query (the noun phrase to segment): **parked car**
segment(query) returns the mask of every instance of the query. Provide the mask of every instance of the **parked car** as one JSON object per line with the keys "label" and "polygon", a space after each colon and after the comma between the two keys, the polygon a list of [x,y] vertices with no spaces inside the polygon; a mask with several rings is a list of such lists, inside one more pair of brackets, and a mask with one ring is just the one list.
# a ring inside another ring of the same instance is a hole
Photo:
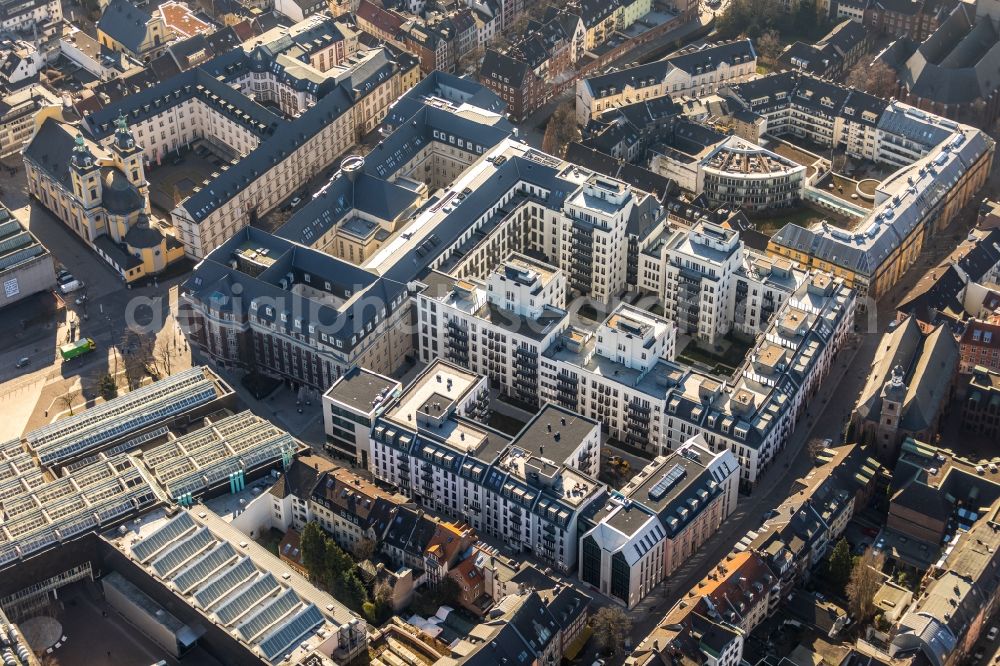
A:
{"label": "parked car", "polygon": [[16,366],[18,368],[22,368],[29,364],[30,362],[30,358],[28,357],[22,357],[17,361]]}
{"label": "parked car", "polygon": [[292,210],[293,209],[299,205],[302,201],[302,199],[300,196],[296,196],[290,201],[289,206]]}
{"label": "parked car", "polygon": [[59,288],[62,294],[68,294],[81,289],[85,286],[84,283],[78,280],[73,280],[64,284],[61,284]]}
{"label": "parked car", "polygon": [[85,294],[75,299],[75,304],[79,306],[79,305],[83,305],[87,300],[87,298],[86,294]]}
{"label": "parked car", "polygon": [[65,284],[75,280],[76,278],[72,274],[67,271],[65,271],[57,277],[57,281],[61,284]]}
{"label": "parked car", "polygon": [[987,635],[988,639],[991,641],[995,640],[1000,630],[997,626],[991,627]]}

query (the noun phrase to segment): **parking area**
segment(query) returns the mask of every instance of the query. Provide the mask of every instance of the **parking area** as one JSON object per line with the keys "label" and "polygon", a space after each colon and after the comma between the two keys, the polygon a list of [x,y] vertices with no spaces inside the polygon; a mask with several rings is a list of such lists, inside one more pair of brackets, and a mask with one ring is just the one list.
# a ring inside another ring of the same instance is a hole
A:
{"label": "parking area", "polygon": [[206,145],[199,141],[190,148],[181,149],[179,153],[170,153],[159,165],[151,165],[147,170],[147,178],[150,184],[150,202],[160,215],[167,218],[174,207],[193,192],[194,188],[200,186],[214,173],[219,172],[226,163],[223,158],[214,154]]}

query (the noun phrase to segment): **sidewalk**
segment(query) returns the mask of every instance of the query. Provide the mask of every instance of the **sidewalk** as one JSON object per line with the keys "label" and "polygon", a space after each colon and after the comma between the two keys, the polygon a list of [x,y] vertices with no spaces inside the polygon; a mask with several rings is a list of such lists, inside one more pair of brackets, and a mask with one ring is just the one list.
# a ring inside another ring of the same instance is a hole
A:
{"label": "sidewalk", "polygon": [[[763,512],[777,505],[787,497],[790,487],[813,468],[813,463],[801,454],[804,445],[812,436],[831,437],[837,442],[842,422],[842,414],[837,410],[825,409],[819,417],[803,417],[784,450],[778,454],[778,459],[793,461],[786,467],[778,463],[765,471],[753,492],[748,496],[741,496],[736,510],[706,543],[683,565],[636,606],[630,614],[633,618],[633,645],[637,645],[662,619],[664,613],[678,601],[722,560],[746,533],[760,526]],[[814,408],[828,405],[834,396],[843,392],[842,383],[850,383],[854,376],[853,369],[861,351],[870,345],[873,350],[879,336],[864,336],[873,340],[866,346],[867,340],[849,339],[846,347],[839,353],[835,363],[813,402]],[[850,359],[844,362],[844,353],[850,353]]]}

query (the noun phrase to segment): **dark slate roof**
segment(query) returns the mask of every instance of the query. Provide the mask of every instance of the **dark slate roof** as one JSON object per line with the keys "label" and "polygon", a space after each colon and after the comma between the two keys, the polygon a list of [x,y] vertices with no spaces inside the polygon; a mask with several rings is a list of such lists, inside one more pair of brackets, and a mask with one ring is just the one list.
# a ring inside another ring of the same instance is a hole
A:
{"label": "dark slate roof", "polygon": [[728,88],[753,111],[760,112],[786,106],[788,102],[788,96],[793,93],[799,79],[799,72],[788,71],[758,78],[751,81],[733,84]]}
{"label": "dark slate roof", "polygon": [[146,37],[147,25],[152,19],[151,15],[144,10],[140,9],[127,0],[110,0],[97,24],[98,29],[106,34],[132,52],[137,53],[139,48]]}
{"label": "dark slate roof", "polygon": [[974,5],[959,3],[931,36],[918,46],[899,71],[901,81],[912,95],[944,104],[967,104],[981,98],[988,98],[1000,85],[1000,47],[1000,36],[989,17],[976,18]]}
{"label": "dark slate roof", "polygon": [[573,142],[568,147],[565,159],[570,162],[623,181],[632,185],[641,190],[654,194],[657,201],[662,201],[664,197],[677,191],[676,183],[668,178],[639,166],[620,161],[609,155],[583,145],[577,142]]}
{"label": "dark slate roof", "polygon": [[[163,233],[157,228],[150,226],[147,221],[145,224],[136,224],[132,226],[126,234],[124,239],[126,244],[134,248],[154,248],[159,246],[163,239]],[[143,203],[140,197],[139,204]]]}
{"label": "dark slate roof", "polygon": [[803,42],[797,41],[785,49],[780,56],[780,63],[798,68],[818,76],[823,76],[842,63],[843,59],[835,50]]}
{"label": "dark slate roof", "polygon": [[[305,335],[310,324],[317,330],[310,337],[319,338],[324,334],[331,341],[340,340],[339,350],[350,351],[357,344],[361,344],[368,333],[365,328],[374,316],[369,306],[372,301],[402,305],[406,291],[405,285],[372,274],[353,264],[251,227],[245,227],[209,254],[194,270],[182,288],[193,299],[207,304],[219,311],[245,317],[259,299],[269,307],[256,307],[256,317],[263,322],[272,324],[287,334]],[[290,299],[288,290],[281,288],[280,283],[290,273],[296,282],[305,282],[306,274],[315,288],[324,287],[329,282],[329,292],[345,300],[348,292],[355,294],[363,292],[364,297],[350,300],[350,304],[337,309],[322,301],[294,295]],[[230,264],[237,251],[245,247],[267,250],[273,262],[267,269],[254,276],[242,272]],[[288,317],[283,321],[274,303],[288,304]],[[327,351],[318,341],[315,346],[321,354]],[[301,322],[300,328],[295,329],[295,318]]]}
{"label": "dark slate roof", "polygon": [[178,64],[173,55],[168,50],[155,58],[147,65],[147,69],[152,70],[158,80],[162,81],[177,75],[183,70]]}
{"label": "dark slate roof", "polygon": [[896,308],[901,312],[912,315],[919,321],[930,324],[936,324],[940,315],[947,314],[954,316],[965,311],[960,298],[966,282],[955,267],[949,265],[946,269],[936,274],[936,279],[926,281],[922,280],[915,289],[908,294],[904,301]]}
{"label": "dark slate roof", "polygon": [[73,191],[68,164],[74,148],[74,135],[69,132],[64,125],[54,118],[47,118],[24,149],[24,157],[30,160],[41,169],[46,172],[69,191]]}
{"label": "dark slate roof", "polygon": [[913,480],[897,492],[891,499],[892,503],[898,505],[940,521],[947,521],[951,514],[951,507],[938,489],[929,486],[917,480]]}
{"label": "dark slate roof", "polygon": [[524,60],[515,58],[491,48],[486,51],[479,76],[492,79],[504,84],[508,84],[517,87],[521,86],[525,77],[531,70]]}
{"label": "dark slate roof", "polygon": [[731,65],[747,62],[758,57],[750,39],[738,39],[729,42],[715,43],[709,43],[688,47],[666,58],[672,65],[690,74],[705,73],[716,70],[722,62]]}
{"label": "dark slate roof", "polygon": [[370,214],[380,219],[391,221],[415,203],[418,197],[414,191],[365,173],[359,173],[352,179],[338,172],[331,180],[310,202],[291,217],[277,232],[279,236],[297,242],[310,245],[354,210]]}
{"label": "dark slate roof", "polygon": [[958,260],[957,264],[966,274],[971,282],[980,282],[987,273],[1000,262],[1000,227],[992,230],[975,244],[969,251]]}
{"label": "dark slate roof", "polygon": [[[110,212],[124,215],[144,208],[144,200],[135,187],[122,172],[117,169],[109,168],[102,175],[102,205]],[[145,245],[139,244],[135,247],[142,247]]]}
{"label": "dark slate roof", "polygon": [[595,98],[599,98],[615,92],[620,92],[627,87],[643,87],[655,84],[662,80],[670,70],[671,63],[665,59],[649,63],[619,70],[592,77],[585,80]]}
{"label": "dark slate roof", "polygon": [[94,239],[94,244],[96,248],[106,256],[121,269],[126,271],[142,264],[142,261],[128,252],[124,246],[114,242],[107,234],[102,234]]}
{"label": "dark slate roof", "polygon": [[290,495],[303,499],[310,497],[321,476],[321,472],[325,472],[333,466],[324,459],[314,456],[306,456],[293,459],[292,463],[280,478],[269,490],[270,494],[282,499]]}
{"label": "dark slate roof", "polygon": [[536,591],[528,595],[520,608],[509,622],[529,645],[533,654],[537,656],[542,656],[550,642],[560,640],[560,626],[538,594]]}
{"label": "dark slate roof", "polygon": [[868,30],[864,27],[862,23],[848,19],[835,26],[825,37],[820,40],[820,44],[828,44],[836,49],[842,54],[847,53],[861,44],[868,37]]}
{"label": "dark slate roof", "polygon": [[338,79],[336,87],[294,120],[277,125],[271,136],[231,168],[224,172],[209,184],[190,196],[182,205],[195,222],[199,223],[225,202],[229,201],[263,173],[282,161],[291,153],[338,117],[348,112],[359,99],[366,96],[393,73],[395,65],[383,52],[367,60],[366,65],[348,73],[346,77]]}
{"label": "dark slate roof", "polygon": [[857,123],[875,126],[889,104],[887,100],[872,95],[863,91],[852,89],[848,97],[842,106],[840,115]]}
{"label": "dark slate roof", "polygon": [[227,54],[200,67],[190,70],[156,85],[125,96],[116,103],[108,105],[84,118],[85,127],[98,139],[109,136],[114,130],[114,120],[123,112],[132,124],[163,112],[166,108],[196,97],[225,114],[261,138],[271,135],[284,121],[274,113],[251,100],[215,77],[233,67],[242,68],[245,64],[245,55],[241,50],[233,55]]}
{"label": "dark slate roof", "polygon": [[590,28],[596,25],[609,16],[622,4],[622,0],[580,0],[579,5],[577,10],[584,23],[585,27]]}

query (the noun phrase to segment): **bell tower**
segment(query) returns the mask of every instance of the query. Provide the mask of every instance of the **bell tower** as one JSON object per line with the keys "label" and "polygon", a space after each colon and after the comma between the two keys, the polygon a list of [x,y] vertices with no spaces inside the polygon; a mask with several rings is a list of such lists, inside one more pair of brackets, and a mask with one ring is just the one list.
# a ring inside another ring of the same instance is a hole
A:
{"label": "bell tower", "polygon": [[88,210],[100,204],[102,199],[102,185],[100,177],[100,168],[95,157],[88,147],[82,134],[77,133],[70,164],[71,179],[75,195],[80,201],[84,209]]}
{"label": "bell tower", "polygon": [[122,114],[114,120],[115,130],[114,140],[111,146],[116,165],[126,176],[130,183],[135,186],[144,199],[148,199],[148,184],[145,178],[143,158],[143,151],[137,144],[128,126],[126,116]]}

